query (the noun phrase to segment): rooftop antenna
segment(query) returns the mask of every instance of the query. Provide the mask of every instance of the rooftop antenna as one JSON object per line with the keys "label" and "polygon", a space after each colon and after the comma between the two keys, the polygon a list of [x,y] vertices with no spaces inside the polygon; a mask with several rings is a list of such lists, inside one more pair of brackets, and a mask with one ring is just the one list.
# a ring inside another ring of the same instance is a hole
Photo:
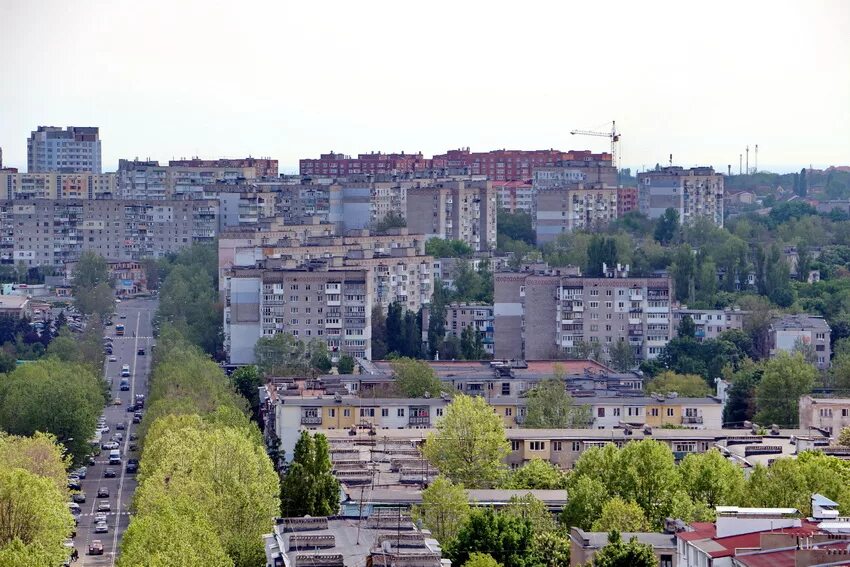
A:
{"label": "rooftop antenna", "polygon": [[672,153],[670,153],[669,156],[669,166],[671,166],[672,168],[673,162],[672,157]]}
{"label": "rooftop antenna", "polygon": [[728,164],[727,167],[727,175],[730,176],[731,176],[731,169],[732,165],[730,164]]}
{"label": "rooftop antenna", "polygon": [[747,144],[746,149],[746,165],[745,172],[746,170],[748,175],[750,174],[749,163],[749,147]]}
{"label": "rooftop antenna", "polygon": [[743,174],[742,173],[742,162],[743,158],[742,154],[739,153],[739,175]]}
{"label": "rooftop antenna", "polygon": [[755,173],[758,173],[758,144],[756,144],[755,147],[755,153],[754,157],[755,163]]}

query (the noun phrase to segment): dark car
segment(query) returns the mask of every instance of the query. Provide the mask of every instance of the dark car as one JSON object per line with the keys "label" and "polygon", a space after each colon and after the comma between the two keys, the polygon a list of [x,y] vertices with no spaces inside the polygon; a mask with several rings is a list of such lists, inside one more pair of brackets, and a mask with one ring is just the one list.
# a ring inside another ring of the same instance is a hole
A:
{"label": "dark car", "polygon": [[141,421],[141,417],[135,414],[132,420],[134,424],[139,424]]}
{"label": "dark car", "polygon": [[136,473],[138,469],[138,464],[134,463],[128,462],[125,468],[126,472],[132,474],[132,473]]}
{"label": "dark car", "polygon": [[137,355],[142,356],[146,355],[145,354],[145,349],[143,348],[139,348],[137,352]]}
{"label": "dark car", "polygon": [[129,405],[128,407],[127,405],[127,410],[125,410],[129,413],[133,413],[136,409],[136,406],[134,405]]}
{"label": "dark car", "polygon": [[73,490],[80,490],[81,488],[81,484],[79,478],[75,477],[70,477],[68,480],[68,489]]}
{"label": "dark car", "polygon": [[129,446],[129,450],[132,451],[137,451],[138,449],[138,445],[135,443],[131,443]]}
{"label": "dark car", "polygon": [[103,544],[101,540],[93,540],[88,547],[88,555],[104,555],[104,548]]}
{"label": "dark car", "polygon": [[119,422],[116,426],[116,430],[125,430],[126,428],[126,424],[123,422]]}
{"label": "dark car", "polygon": [[86,502],[86,494],[83,492],[79,492],[72,495],[72,501],[78,504],[81,504]]}
{"label": "dark car", "polygon": [[97,493],[97,497],[100,498],[109,498],[110,495],[109,490],[107,487],[99,487]]}
{"label": "dark car", "polygon": [[130,441],[134,441],[138,440],[138,435],[136,434],[131,434],[129,438]]}
{"label": "dark car", "polygon": [[104,478],[115,478],[117,475],[115,470],[110,468],[108,468],[104,470]]}

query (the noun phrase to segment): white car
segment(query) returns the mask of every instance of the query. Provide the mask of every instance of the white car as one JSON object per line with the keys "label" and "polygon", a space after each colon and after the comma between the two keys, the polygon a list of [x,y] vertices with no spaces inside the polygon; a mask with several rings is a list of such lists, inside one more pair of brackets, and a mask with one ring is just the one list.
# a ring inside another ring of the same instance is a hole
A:
{"label": "white car", "polygon": [[94,517],[94,520],[95,524],[104,523],[108,522],[107,521],[107,514],[105,513],[96,513]]}
{"label": "white car", "polygon": [[109,362],[117,362],[117,357],[115,356],[110,356],[109,358]]}
{"label": "white car", "polygon": [[109,433],[110,429],[108,425],[104,424],[103,424],[100,429],[101,433]]}
{"label": "white car", "polygon": [[100,522],[96,524],[94,529],[94,533],[108,533],[108,526],[106,522],[104,521],[105,522]]}
{"label": "white car", "polygon": [[111,441],[106,443],[102,444],[102,449],[107,450],[114,450],[119,448],[119,443],[118,443],[114,441]]}

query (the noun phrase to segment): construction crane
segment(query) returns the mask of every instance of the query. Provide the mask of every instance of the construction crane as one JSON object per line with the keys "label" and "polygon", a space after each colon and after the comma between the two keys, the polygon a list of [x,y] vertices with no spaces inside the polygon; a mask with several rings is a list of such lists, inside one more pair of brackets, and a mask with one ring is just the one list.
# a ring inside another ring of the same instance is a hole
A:
{"label": "construction crane", "polygon": [[619,165],[617,159],[617,146],[621,134],[616,131],[616,122],[612,120],[612,127],[610,132],[605,132],[582,130],[574,130],[570,131],[570,135],[578,135],[608,137],[611,141],[611,147],[612,165],[619,169]]}

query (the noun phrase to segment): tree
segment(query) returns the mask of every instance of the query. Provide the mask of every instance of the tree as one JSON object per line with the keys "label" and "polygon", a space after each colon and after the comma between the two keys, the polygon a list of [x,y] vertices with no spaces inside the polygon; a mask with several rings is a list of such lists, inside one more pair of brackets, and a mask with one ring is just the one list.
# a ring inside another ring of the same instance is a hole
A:
{"label": "tree", "polygon": [[798,195],[804,197],[807,195],[808,185],[806,174],[806,168],[802,168],[800,172],[798,180]]}
{"label": "tree", "polygon": [[539,458],[533,458],[521,467],[512,472],[504,488],[513,489],[527,489],[540,490],[561,489],[565,488],[567,476],[558,466]]}
{"label": "tree", "polygon": [[0,428],[14,435],[30,436],[39,431],[53,434],[69,451],[75,462],[80,462],[90,453],[89,441],[104,403],[100,377],[94,375],[84,366],[71,363],[62,363],[54,359],[46,359],[21,366],[0,381]]}
{"label": "tree", "polygon": [[534,533],[539,533],[554,532],[557,527],[554,517],[547,507],[545,503],[529,492],[520,496],[511,496],[506,507],[502,509],[501,513],[509,516],[513,516],[528,522],[531,526]]}
{"label": "tree", "polygon": [[354,370],[355,366],[355,360],[350,355],[344,354],[339,359],[337,364],[338,374],[352,374]]}
{"label": "tree", "polygon": [[650,439],[628,442],[619,452],[614,469],[613,485],[616,489],[610,491],[626,500],[633,500],[641,506],[652,526],[660,529],[664,519],[669,515],[674,503],[674,499],[680,486],[681,482],[670,447],[664,443]]}
{"label": "tree", "polygon": [[635,355],[633,347],[625,340],[617,340],[609,348],[609,360],[612,367],[616,370],[622,372],[626,372],[634,368],[636,363]]}
{"label": "tree", "polygon": [[696,327],[694,322],[690,315],[686,315],[681,318],[678,327],[677,332],[677,336],[681,338],[688,338],[692,339],[695,338],[696,332]]}
{"label": "tree", "polygon": [[313,352],[310,359],[310,364],[315,371],[321,374],[325,374],[329,373],[333,366],[332,362],[327,352],[322,352],[318,350]]}
{"label": "tree", "polygon": [[416,398],[422,397],[427,393],[436,397],[443,389],[442,383],[427,363],[409,358],[400,358],[392,361],[391,365],[395,378],[395,386],[404,396]]}
{"label": "tree", "polygon": [[663,245],[670,244],[675,237],[679,227],[679,217],[677,212],[671,208],[667,208],[663,214],[656,223],[656,227],[654,233],[654,239]]}
{"label": "tree", "polygon": [[387,348],[389,352],[399,354],[403,353],[404,323],[403,319],[404,308],[399,302],[395,301],[389,305],[386,320]]}
{"label": "tree", "polygon": [[498,238],[524,242],[530,245],[535,245],[536,235],[532,223],[532,218],[530,214],[519,211],[512,213],[500,208],[497,213],[497,224]]}
{"label": "tree", "polygon": [[227,554],[213,527],[202,517],[185,513],[179,513],[172,507],[141,517],[133,518],[121,541],[121,552],[116,563],[120,567],[137,567],[177,565],[223,567],[234,567],[234,562]]}
{"label": "tree", "polygon": [[387,232],[391,229],[396,228],[406,227],[407,225],[406,219],[402,215],[402,214],[396,211],[389,211],[381,220],[374,223],[372,229],[372,231],[378,234],[382,234]]}
{"label": "tree", "polygon": [[321,434],[311,436],[309,432],[303,430],[293,452],[293,459],[281,483],[282,511],[285,516],[326,516],[336,514],[339,506],[339,483],[333,475],[328,442],[325,436]]}
{"label": "tree", "polygon": [[259,423],[259,388],[264,385],[263,379],[256,366],[252,365],[248,365],[236,369],[230,376],[230,380],[235,390],[248,401],[254,420]]}
{"label": "tree", "polygon": [[489,488],[499,484],[505,473],[505,466],[501,460],[510,453],[510,445],[507,440],[501,418],[493,412],[491,408],[483,398],[458,395],[447,408],[444,417],[437,422],[436,431],[428,435],[422,452],[427,460],[451,480],[470,488]]}
{"label": "tree", "polygon": [[848,447],[850,447],[850,427],[844,427],[841,431],[837,440],[837,444]]}
{"label": "tree", "polygon": [[76,288],[85,288],[90,289],[94,288],[100,284],[110,284],[108,270],[108,266],[106,260],[95,252],[87,250],[82,252],[73,272],[73,286]]}
{"label": "tree", "polygon": [[711,510],[720,505],[732,505],[743,500],[745,493],[745,481],[742,469],[728,460],[717,449],[712,449],[704,453],[688,455],[683,459],[678,468],[682,481],[682,486],[692,500],[696,502],[703,502]]}
{"label": "tree", "polygon": [[567,393],[563,380],[557,377],[540,381],[536,387],[527,393],[527,409],[524,427],[531,428],[564,428],[587,427],[592,421],[588,406],[577,406],[572,397]]}
{"label": "tree", "polygon": [[[67,558],[67,551],[62,542],[70,535],[74,523],[66,504],[66,493],[57,487],[53,479],[39,476],[23,469],[0,466],[0,550],[0,559],[14,557],[39,556],[47,561],[42,565],[58,565]],[[14,566],[21,563],[3,563]]]}
{"label": "tree", "polygon": [[615,496],[603,505],[599,518],[593,522],[592,531],[604,531],[609,532],[613,530],[617,530],[623,532],[643,532],[650,531],[650,525],[640,505],[633,501],[628,502],[617,496]]}
{"label": "tree", "polygon": [[594,520],[600,516],[605,502],[610,498],[605,484],[600,480],[585,474],[573,475],[569,478],[567,490],[567,502],[561,515],[561,523],[568,528],[575,527],[585,530],[590,530]]}
{"label": "tree", "polygon": [[817,353],[815,347],[811,342],[803,340],[803,337],[798,337],[795,341],[791,352],[795,354],[799,353],[807,363],[813,365],[817,363]]}
{"label": "tree", "polygon": [[575,343],[576,344],[572,347],[571,358],[581,360],[592,360],[597,361],[602,360],[602,344],[598,342],[592,341],[588,342],[583,340]]}
{"label": "tree", "polygon": [[550,531],[552,532],[535,533],[533,537],[531,554],[530,555],[530,564],[539,566],[552,567],[570,567],[570,541],[568,536],[558,531]]}
{"label": "tree", "polygon": [[265,376],[286,376],[307,373],[310,369],[310,354],[305,343],[289,333],[284,333],[259,338],[254,348],[255,358],[259,369]]}
{"label": "tree", "polygon": [[604,277],[603,267],[606,266],[610,269],[617,266],[618,257],[616,243],[615,239],[597,235],[593,235],[588,246],[586,270],[587,277]]}
{"label": "tree", "polygon": [[383,360],[386,356],[388,352],[387,347],[388,342],[387,333],[387,320],[380,303],[377,303],[373,306],[371,315],[372,337],[372,360]]}
{"label": "tree", "polygon": [[780,352],[777,356],[765,363],[763,375],[756,389],[756,405],[758,410],[756,421],[765,424],[777,424],[783,427],[796,427],[798,423],[798,401],[801,396],[810,392],[817,375],[817,370],[805,361],[800,354],[791,355],[785,352]]}
{"label": "tree", "polygon": [[490,554],[474,552],[469,555],[469,559],[463,564],[463,567],[500,567],[500,563],[495,560]]}
{"label": "tree", "polygon": [[64,493],[67,487],[67,475],[66,471],[71,465],[70,458],[63,456],[63,448],[57,442],[55,437],[49,434],[37,432],[31,437],[12,436],[0,432],[0,467],[22,469],[40,477],[49,479],[54,482],[58,490]]}
{"label": "tree", "polygon": [[683,375],[668,371],[666,371],[653,378],[646,386],[647,393],[656,393],[664,395],[675,392],[684,397],[703,397],[709,395],[711,392],[704,379],[698,375],[688,374]]}
{"label": "tree", "polygon": [[473,552],[489,553],[497,562],[505,567],[525,567],[532,544],[533,532],[529,521],[511,515],[501,514],[490,508],[477,508],[472,511],[468,520],[460,529],[455,540],[451,542],[447,548],[447,554],[455,564],[464,564]]}
{"label": "tree", "polygon": [[413,507],[412,516],[416,522],[421,522],[444,547],[455,537],[461,527],[469,517],[470,509],[466,493],[462,485],[453,483],[447,478],[441,475],[436,478],[422,493],[422,503]]}
{"label": "tree", "polygon": [[481,334],[477,332],[472,323],[463,328],[461,336],[461,349],[463,356],[467,360],[480,360],[484,358],[486,353],[483,344]]}
{"label": "tree", "polygon": [[461,240],[448,240],[440,238],[429,238],[425,244],[425,254],[437,258],[463,258],[472,256],[473,252],[472,248],[465,242]]}
{"label": "tree", "polygon": [[609,543],[601,549],[594,555],[592,563],[593,567],[657,567],[659,561],[654,554],[652,546],[647,544],[640,544],[635,536],[627,543],[622,541],[620,533],[615,530],[609,533]]}

